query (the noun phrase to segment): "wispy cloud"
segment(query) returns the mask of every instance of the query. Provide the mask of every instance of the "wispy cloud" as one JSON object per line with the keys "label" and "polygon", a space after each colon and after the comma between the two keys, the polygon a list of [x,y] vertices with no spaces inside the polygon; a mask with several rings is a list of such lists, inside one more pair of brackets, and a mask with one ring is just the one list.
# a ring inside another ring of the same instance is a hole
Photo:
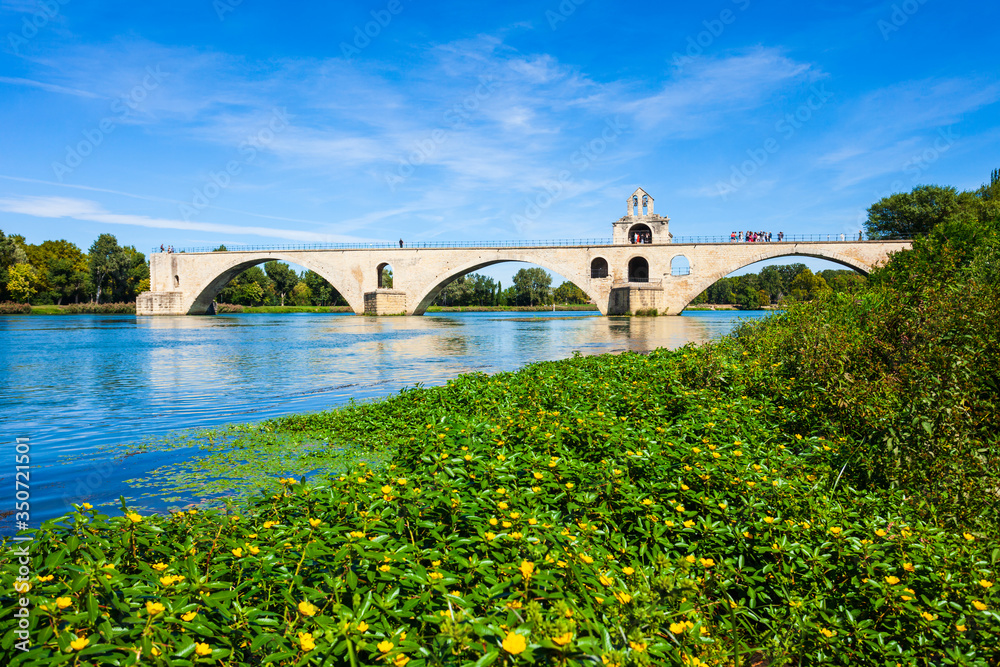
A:
{"label": "wispy cloud", "polygon": [[4,77],[0,76],[0,83],[11,85],[38,88],[50,92],[88,98],[102,99],[103,96],[87,91],[48,83],[29,79],[10,77]]}
{"label": "wispy cloud", "polygon": [[95,201],[58,197],[19,197],[0,199],[0,211],[42,218],[65,218],[111,225],[128,225],[152,228],[208,232],[244,236],[248,235],[299,241],[330,243],[343,242],[352,243],[372,240],[348,236],[253,226],[244,226],[155,218],[143,215],[110,213]]}

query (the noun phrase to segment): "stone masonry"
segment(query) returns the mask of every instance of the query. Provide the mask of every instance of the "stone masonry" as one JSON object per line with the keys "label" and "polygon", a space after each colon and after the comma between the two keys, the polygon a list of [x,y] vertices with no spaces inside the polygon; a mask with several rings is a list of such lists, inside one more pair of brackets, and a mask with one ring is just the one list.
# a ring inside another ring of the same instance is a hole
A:
{"label": "stone masonry", "polygon": [[[890,254],[910,248],[909,241],[875,241],[670,244],[669,219],[652,213],[652,198],[648,198],[646,215],[642,215],[642,189],[629,198],[630,204],[641,203],[637,210],[630,205],[630,215],[615,222],[615,236],[611,244],[586,246],[546,246],[515,248],[394,248],[184,253],[155,253],[150,256],[151,290],[137,297],[137,315],[184,315],[209,313],[216,294],[242,270],[271,260],[288,261],[319,273],[341,293],[356,313],[422,315],[443,287],[458,277],[501,262],[525,262],[543,266],[579,286],[596,304],[602,314],[623,314],[655,308],[660,314],[679,314],[692,299],[719,279],[740,268],[762,260],[786,256],[803,256],[827,259],[865,273],[887,260]],[[628,228],[643,223],[652,230],[652,244],[629,244]],[[629,282],[629,265],[634,261],[648,265],[647,282]],[[378,279],[385,264],[393,268],[393,289],[381,289]],[[671,265],[680,257],[686,258],[690,271],[684,275],[672,275]]]}

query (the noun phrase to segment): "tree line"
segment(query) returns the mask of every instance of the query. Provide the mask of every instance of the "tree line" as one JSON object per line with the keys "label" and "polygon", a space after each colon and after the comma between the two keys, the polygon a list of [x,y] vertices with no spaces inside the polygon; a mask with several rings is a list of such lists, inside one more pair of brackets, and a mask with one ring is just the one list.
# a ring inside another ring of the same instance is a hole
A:
{"label": "tree line", "polygon": [[544,269],[533,267],[520,269],[512,277],[512,285],[505,289],[499,281],[495,281],[490,277],[474,273],[459,277],[447,285],[434,300],[433,305],[447,307],[492,306],[496,307],[515,306],[532,306],[554,304],[584,304],[590,301],[586,293],[572,282],[566,281],[552,289],[552,277]]}
{"label": "tree line", "polygon": [[781,303],[785,299],[800,301],[810,301],[822,292],[852,292],[865,284],[866,278],[852,270],[823,270],[815,274],[802,263],[786,265],[765,267],[758,273],[720,279],[693,300],[691,305],[708,304],[734,304],[746,309],[757,309]]}
{"label": "tree line", "polygon": [[132,246],[122,247],[114,235],[102,233],[85,254],[77,245],[65,240],[49,240],[36,245],[28,244],[22,235],[7,235],[0,229],[0,302],[13,301],[35,305],[59,305],[92,301],[98,303],[134,301],[138,294],[149,289],[149,268],[145,255]]}

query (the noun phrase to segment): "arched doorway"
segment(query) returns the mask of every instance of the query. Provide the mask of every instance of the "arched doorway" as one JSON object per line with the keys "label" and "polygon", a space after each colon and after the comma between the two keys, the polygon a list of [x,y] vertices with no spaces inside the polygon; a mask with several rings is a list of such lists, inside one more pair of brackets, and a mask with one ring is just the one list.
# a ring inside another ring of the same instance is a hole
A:
{"label": "arched doorway", "polygon": [[388,263],[380,263],[377,268],[377,282],[378,288],[393,288],[393,267]]}
{"label": "arched doorway", "polygon": [[635,244],[651,244],[653,241],[652,233],[649,227],[644,224],[636,224],[629,229],[628,236],[629,242]]}
{"label": "arched doorway", "polygon": [[649,268],[647,260],[642,257],[636,257],[629,261],[628,268],[628,282],[639,282],[644,283],[649,281]]}
{"label": "arched doorway", "polygon": [[690,274],[690,262],[684,255],[677,255],[671,261],[671,275],[676,276],[686,276]]}
{"label": "arched doorway", "polygon": [[600,278],[608,278],[608,262],[603,258],[598,257],[591,261],[591,279]]}

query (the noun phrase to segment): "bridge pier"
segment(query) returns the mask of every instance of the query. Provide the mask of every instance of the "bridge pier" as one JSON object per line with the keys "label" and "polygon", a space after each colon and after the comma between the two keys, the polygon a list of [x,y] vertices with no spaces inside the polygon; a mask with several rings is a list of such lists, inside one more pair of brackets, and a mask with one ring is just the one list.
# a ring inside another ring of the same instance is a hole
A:
{"label": "bridge pier", "polygon": [[364,294],[364,315],[405,315],[408,313],[407,308],[407,293],[403,291],[383,288],[378,289]]}

